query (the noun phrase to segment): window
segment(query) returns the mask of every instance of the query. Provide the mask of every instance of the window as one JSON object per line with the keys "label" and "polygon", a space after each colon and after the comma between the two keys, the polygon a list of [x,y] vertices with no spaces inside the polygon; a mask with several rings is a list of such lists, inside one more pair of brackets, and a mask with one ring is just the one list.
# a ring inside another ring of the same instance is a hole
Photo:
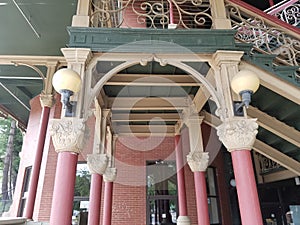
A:
{"label": "window", "polygon": [[147,225],[162,224],[176,224],[177,206],[177,185],[176,166],[174,161],[166,161],[158,160],[156,161],[147,161],[147,186]]}
{"label": "window", "polygon": [[221,224],[220,220],[219,211],[219,201],[218,197],[216,184],[215,177],[215,172],[214,168],[209,167],[207,170],[207,175],[206,179],[207,185],[208,205],[210,218],[210,223],[211,225],[213,224],[217,225]]}
{"label": "window", "polygon": [[26,202],[28,194],[29,187],[31,174],[32,168],[32,166],[28,167],[25,168],[23,183],[21,193],[21,199],[17,215],[19,216],[17,217],[22,217],[23,215],[26,204]]}

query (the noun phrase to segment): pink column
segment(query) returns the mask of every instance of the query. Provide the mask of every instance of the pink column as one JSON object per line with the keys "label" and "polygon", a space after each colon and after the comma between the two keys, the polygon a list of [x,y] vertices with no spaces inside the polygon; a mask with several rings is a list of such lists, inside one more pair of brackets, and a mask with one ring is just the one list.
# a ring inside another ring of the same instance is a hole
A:
{"label": "pink column", "polygon": [[105,182],[104,197],[103,215],[103,224],[101,225],[111,225],[112,210],[112,206],[113,188],[113,182]]}
{"label": "pink column", "polygon": [[32,219],[33,215],[35,201],[38,183],[41,164],[42,159],[45,140],[47,129],[49,119],[50,107],[45,106],[42,109],[41,121],[39,129],[38,138],[37,148],[36,150],[34,162],[32,169],[32,173],[31,177],[29,190],[24,215],[27,219]]}
{"label": "pink column", "polygon": [[209,218],[208,203],[207,196],[206,181],[205,172],[201,171],[197,171],[195,172],[194,173],[194,179],[195,185],[196,199],[197,211],[198,225],[209,225],[210,223]]}
{"label": "pink column", "polygon": [[233,167],[235,176],[239,205],[242,223],[244,225],[263,225],[262,216],[258,196],[255,178],[252,163],[251,154],[249,150],[237,150],[231,152]]}
{"label": "pink column", "polygon": [[50,225],[71,225],[72,223],[73,202],[75,185],[76,175],[76,169],[78,158],[78,154],[71,152],[59,152],[58,155],[56,172],[51,211],[50,221]]}
{"label": "pink column", "polygon": [[103,176],[99,174],[93,173],[91,176],[90,198],[89,205],[88,224],[91,225],[99,225],[100,221],[100,216],[101,198],[102,186]]}
{"label": "pink column", "polygon": [[178,198],[179,208],[179,216],[186,216],[188,215],[187,210],[186,191],[185,185],[184,170],[184,164],[183,159],[182,146],[181,142],[180,135],[176,135],[175,138],[176,157],[177,177]]}

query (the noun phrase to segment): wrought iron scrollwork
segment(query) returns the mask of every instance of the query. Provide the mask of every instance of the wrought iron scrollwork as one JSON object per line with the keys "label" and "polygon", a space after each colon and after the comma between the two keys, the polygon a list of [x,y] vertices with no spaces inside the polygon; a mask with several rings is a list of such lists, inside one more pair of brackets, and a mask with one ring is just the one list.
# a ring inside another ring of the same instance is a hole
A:
{"label": "wrought iron scrollwork", "polygon": [[268,158],[258,153],[255,154],[258,156],[260,169],[260,173],[263,174],[264,174],[276,171],[281,168],[280,164],[279,164]]}
{"label": "wrought iron scrollwork", "polygon": [[289,5],[281,10],[275,13],[274,15],[281,20],[285,22],[294,26],[299,26],[300,24],[300,1],[297,2],[293,4]]}
{"label": "wrought iron scrollwork", "polygon": [[[292,36],[284,29],[279,27],[275,27],[270,24],[265,18],[257,17],[253,14],[246,13],[242,11],[236,6],[229,3],[226,6],[228,17],[231,21],[233,29],[238,30],[235,37],[238,41],[253,44],[252,53],[257,53],[272,54],[277,55],[276,59],[276,63],[274,66],[286,65],[295,66],[300,66],[300,41],[296,38]],[[300,74],[298,70],[298,73],[295,73],[295,80],[299,82],[300,80]]]}
{"label": "wrought iron scrollwork", "polygon": [[150,28],[169,29],[168,25],[173,23],[176,24],[178,29],[207,28],[211,28],[212,24],[212,15],[211,17],[209,2],[206,0],[154,0],[147,1],[137,0],[121,0],[117,1],[113,0],[93,0],[91,6],[91,15],[90,17],[92,26],[97,27],[109,27],[132,28]]}

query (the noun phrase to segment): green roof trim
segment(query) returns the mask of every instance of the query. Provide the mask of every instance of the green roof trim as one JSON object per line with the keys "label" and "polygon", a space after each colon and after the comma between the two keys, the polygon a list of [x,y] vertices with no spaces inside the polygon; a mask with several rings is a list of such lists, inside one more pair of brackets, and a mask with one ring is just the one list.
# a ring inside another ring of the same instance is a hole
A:
{"label": "green roof trim", "polygon": [[212,53],[218,50],[225,50],[248,51],[250,50],[251,45],[247,44],[235,43],[234,36],[237,31],[231,30],[210,30],[206,29],[180,30],[146,29],[102,28],[78,27],[67,27],[70,36],[69,47],[82,48],[90,48],[92,51],[105,52],[111,51],[116,52],[132,52],[175,53],[188,53],[192,52],[197,53]]}

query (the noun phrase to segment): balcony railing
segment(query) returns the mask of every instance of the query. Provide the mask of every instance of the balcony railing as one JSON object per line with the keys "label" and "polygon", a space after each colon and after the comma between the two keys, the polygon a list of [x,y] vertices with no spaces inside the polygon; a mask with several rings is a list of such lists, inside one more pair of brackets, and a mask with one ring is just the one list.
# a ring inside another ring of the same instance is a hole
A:
{"label": "balcony railing", "polygon": [[[228,16],[230,19],[232,24],[232,28],[237,31],[235,38],[240,42],[249,43],[254,44],[251,53],[261,53],[265,54],[276,55],[274,66],[300,66],[300,45],[299,36],[300,32],[295,29],[298,29],[284,23],[276,18],[268,15],[262,12],[260,13],[248,9],[250,8],[244,8],[235,0],[227,1],[226,8]],[[300,74],[299,70],[295,73],[290,75],[298,82],[300,82]]]}
{"label": "balcony railing", "polygon": [[93,0],[90,9],[90,21],[93,27],[124,28],[134,28],[175,29],[173,28],[182,29],[210,29],[212,25],[212,18],[210,10],[210,5],[208,0],[152,0],[148,1],[138,0]]}

